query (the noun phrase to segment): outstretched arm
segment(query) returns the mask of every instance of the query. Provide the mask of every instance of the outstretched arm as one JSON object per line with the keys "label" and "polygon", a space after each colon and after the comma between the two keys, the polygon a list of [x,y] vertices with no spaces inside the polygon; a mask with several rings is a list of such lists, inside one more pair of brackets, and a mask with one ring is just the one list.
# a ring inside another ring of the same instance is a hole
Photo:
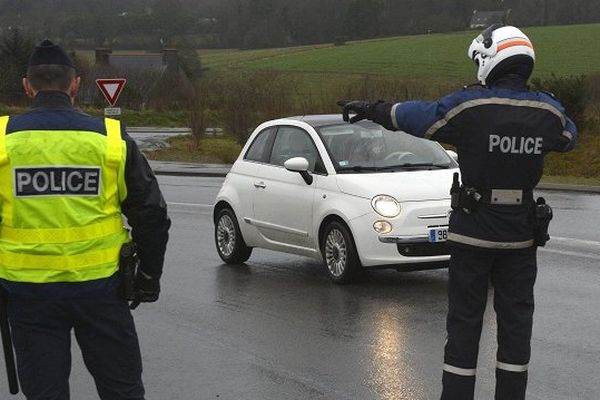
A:
{"label": "outstretched arm", "polygon": [[[433,102],[419,101],[411,101],[399,103],[389,103],[382,101],[372,103],[361,101],[341,102],[337,104],[343,107],[344,119],[352,123],[364,119],[368,119],[377,123],[390,130],[400,130],[417,137],[435,140],[454,145],[458,142],[459,131],[455,129],[451,121],[450,111],[454,109],[463,99],[464,95],[452,94]],[[349,116],[355,114],[354,118]]]}

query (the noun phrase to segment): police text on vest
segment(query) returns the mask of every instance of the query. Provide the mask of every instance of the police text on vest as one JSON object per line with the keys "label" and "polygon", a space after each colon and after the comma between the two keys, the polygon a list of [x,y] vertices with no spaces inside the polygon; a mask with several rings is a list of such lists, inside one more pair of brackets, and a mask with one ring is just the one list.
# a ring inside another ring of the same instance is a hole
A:
{"label": "police text on vest", "polygon": [[82,196],[96,196],[99,194],[101,171],[100,167],[32,167],[28,168],[14,168],[14,179],[15,193],[17,197],[38,196],[73,195]]}
{"label": "police text on vest", "polygon": [[539,137],[520,137],[500,136],[495,134],[489,135],[489,152],[492,153],[496,150],[506,154],[530,154],[541,155],[543,146],[543,138]]}

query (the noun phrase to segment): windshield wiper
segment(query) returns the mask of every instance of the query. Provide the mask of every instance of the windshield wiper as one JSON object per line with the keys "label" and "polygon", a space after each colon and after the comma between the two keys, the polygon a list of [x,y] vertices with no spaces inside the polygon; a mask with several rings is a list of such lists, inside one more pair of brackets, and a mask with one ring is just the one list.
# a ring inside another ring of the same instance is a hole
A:
{"label": "windshield wiper", "polygon": [[341,173],[348,172],[376,172],[381,170],[382,168],[380,167],[355,165],[357,166],[345,167],[340,167],[336,170]]}
{"label": "windshield wiper", "polygon": [[338,173],[350,173],[355,172],[359,173],[364,172],[372,172],[391,171],[404,169],[419,168],[433,168],[446,169],[450,167],[450,164],[421,163],[405,163],[401,164],[385,166],[363,166],[359,165],[346,167],[339,167],[337,170]]}
{"label": "windshield wiper", "polygon": [[419,168],[423,168],[430,167],[442,169],[446,169],[450,167],[450,164],[422,163],[402,163],[404,164],[390,165],[392,166],[379,167],[379,170],[389,170],[398,169]]}

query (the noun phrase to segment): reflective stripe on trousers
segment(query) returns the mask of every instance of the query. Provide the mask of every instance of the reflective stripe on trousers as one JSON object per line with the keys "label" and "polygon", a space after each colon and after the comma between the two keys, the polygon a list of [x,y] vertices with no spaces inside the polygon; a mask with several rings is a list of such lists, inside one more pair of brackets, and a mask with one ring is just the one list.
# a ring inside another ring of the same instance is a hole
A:
{"label": "reflective stripe on trousers", "polygon": [[497,364],[496,368],[502,370],[510,372],[518,373],[527,372],[528,370],[528,366],[529,364],[520,365],[516,364],[511,364],[498,361]]}
{"label": "reflective stripe on trousers", "polygon": [[453,366],[448,364],[444,364],[443,369],[443,371],[457,375],[462,376],[476,376],[476,369],[467,369]]}
{"label": "reflective stripe on trousers", "polygon": [[[476,376],[476,368],[470,369],[457,367],[447,364],[443,364],[443,371],[457,375],[462,376]],[[522,365],[505,363],[498,361],[496,367],[498,369],[510,372],[520,373],[521,372],[528,372],[528,364]]]}

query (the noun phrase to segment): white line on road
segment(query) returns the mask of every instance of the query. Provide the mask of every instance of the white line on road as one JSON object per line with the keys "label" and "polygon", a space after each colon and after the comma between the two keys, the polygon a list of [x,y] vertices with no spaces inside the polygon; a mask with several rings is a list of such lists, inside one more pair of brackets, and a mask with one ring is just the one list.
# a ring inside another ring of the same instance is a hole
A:
{"label": "white line on road", "polygon": [[[594,251],[600,250],[600,242],[573,238],[551,236],[550,247],[554,243],[562,247],[571,245],[570,246],[572,250],[576,250],[579,248],[585,248],[585,249]],[[551,248],[540,248],[541,251],[551,253],[584,258],[595,260],[600,260],[600,254],[587,252],[572,251],[560,249]]]}
{"label": "white line on road", "polygon": [[595,260],[600,260],[600,255],[589,253],[584,253],[568,251],[560,250],[545,248],[538,249],[542,252],[552,253],[557,254],[568,256],[578,257],[590,259]]}
{"label": "white line on road", "polygon": [[203,204],[191,203],[171,202],[167,202],[167,205],[184,206],[188,207],[207,208],[211,208],[215,205],[209,204]]}
{"label": "white line on road", "polygon": [[571,238],[561,237],[557,237],[551,236],[551,240],[554,240],[558,242],[571,243],[590,246],[596,246],[600,247],[600,242]]}

